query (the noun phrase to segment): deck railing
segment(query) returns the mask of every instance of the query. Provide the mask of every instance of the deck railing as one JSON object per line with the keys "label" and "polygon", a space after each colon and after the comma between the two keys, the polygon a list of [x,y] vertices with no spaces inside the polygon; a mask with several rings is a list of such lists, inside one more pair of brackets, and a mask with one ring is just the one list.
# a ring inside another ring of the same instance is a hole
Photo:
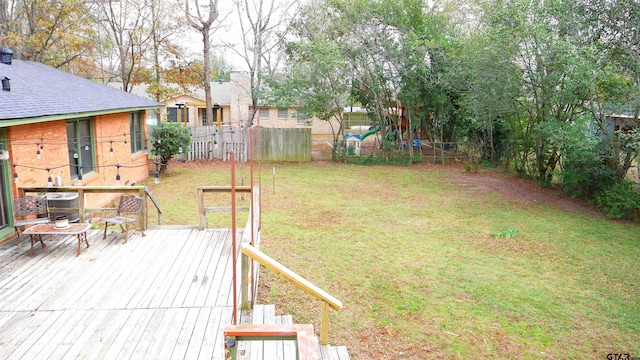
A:
{"label": "deck railing", "polygon": [[91,194],[135,194],[144,199],[143,213],[141,217],[142,220],[140,226],[146,230],[148,226],[148,204],[147,199],[150,199],[157,211],[158,215],[158,224],[161,224],[161,219],[162,209],[147,187],[143,186],[58,186],[54,187],[32,186],[25,186],[17,188],[20,197],[24,197],[27,193],[53,193],[57,192],[78,193],[78,207],[59,208],[49,207],[49,211],[54,214],[56,211],[71,212],[77,212],[79,215],[79,222],[87,222],[87,214],[117,209],[113,208],[108,208],[88,207],[85,196]]}
{"label": "deck railing", "polygon": [[[196,190],[197,192],[197,196],[199,212],[199,225],[200,231],[208,227],[208,213],[213,212],[231,212],[234,207],[217,207],[205,206],[205,202],[204,198],[206,193],[231,193],[233,189],[231,186],[198,186]],[[251,193],[252,189],[251,186],[235,186],[235,192],[244,193]],[[234,209],[237,211],[249,211],[249,207],[240,207]],[[231,215],[235,217],[235,214]]]}
{"label": "deck railing", "polygon": [[[263,266],[279,275],[284,279],[321,301],[321,320],[320,343],[324,345],[328,344],[329,310],[331,308],[337,311],[341,310],[343,306],[342,302],[307,280],[249,244],[242,243],[241,248],[243,256],[242,264],[247,264],[251,261],[245,261],[244,257],[248,257],[258,262]],[[243,278],[245,278],[245,274],[250,272],[251,268],[247,266],[242,268]],[[250,291],[245,287],[248,287],[249,283],[243,282],[243,293]]]}

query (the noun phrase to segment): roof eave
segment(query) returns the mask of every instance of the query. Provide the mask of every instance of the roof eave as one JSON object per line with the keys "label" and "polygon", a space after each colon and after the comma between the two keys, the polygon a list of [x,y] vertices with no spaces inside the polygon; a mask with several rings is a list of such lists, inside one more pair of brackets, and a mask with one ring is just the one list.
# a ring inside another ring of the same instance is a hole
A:
{"label": "roof eave", "polygon": [[13,126],[22,125],[52,121],[67,120],[97,116],[117,113],[141,111],[144,110],[159,109],[165,107],[165,105],[159,105],[157,106],[148,106],[131,108],[115,109],[96,111],[75,113],[59,114],[43,116],[15,119],[0,119],[0,128],[5,128]]}

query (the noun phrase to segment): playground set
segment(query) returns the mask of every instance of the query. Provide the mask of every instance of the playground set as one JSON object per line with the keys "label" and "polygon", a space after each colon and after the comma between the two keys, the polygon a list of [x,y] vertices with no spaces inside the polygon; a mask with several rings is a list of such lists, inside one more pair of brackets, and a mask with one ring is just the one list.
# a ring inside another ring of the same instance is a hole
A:
{"label": "playground set", "polygon": [[[361,154],[362,144],[365,139],[376,134],[376,142],[373,144],[378,144],[377,134],[381,129],[380,125],[374,126],[350,126],[349,130],[354,132],[345,133],[342,144],[346,147],[348,155],[353,155],[358,156]],[[404,134],[408,128],[408,122],[406,118],[406,108],[402,106],[401,101],[396,101],[395,103],[391,103],[387,110],[385,110],[385,114],[387,121],[387,125],[391,131],[385,137],[385,141],[395,141],[399,131]],[[417,149],[421,148],[421,139],[417,137],[413,139],[413,148]],[[404,147],[408,147],[408,144],[405,140]]]}

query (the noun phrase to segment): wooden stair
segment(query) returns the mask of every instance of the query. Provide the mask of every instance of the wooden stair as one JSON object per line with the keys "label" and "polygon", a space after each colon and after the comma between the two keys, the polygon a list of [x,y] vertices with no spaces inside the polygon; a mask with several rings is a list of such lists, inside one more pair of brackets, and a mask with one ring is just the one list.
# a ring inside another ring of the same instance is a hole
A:
{"label": "wooden stair", "polygon": [[[237,360],[293,360],[297,359],[296,352],[296,342],[293,340],[281,340],[257,341],[239,341],[237,345]],[[290,325],[293,324],[292,315],[275,316],[275,305],[256,305],[253,310],[243,311],[240,320],[240,324]],[[315,350],[318,354],[318,360],[350,360],[346,346],[340,346],[320,345],[317,337],[314,337]]]}

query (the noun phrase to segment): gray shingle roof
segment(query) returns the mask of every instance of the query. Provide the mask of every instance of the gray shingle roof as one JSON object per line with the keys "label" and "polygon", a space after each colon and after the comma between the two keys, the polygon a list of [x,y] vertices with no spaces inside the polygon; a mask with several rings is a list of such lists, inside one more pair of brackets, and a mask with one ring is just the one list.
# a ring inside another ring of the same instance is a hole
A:
{"label": "gray shingle roof", "polygon": [[5,77],[10,78],[10,91],[0,91],[0,120],[24,119],[55,115],[78,114],[107,111],[119,112],[134,109],[164,107],[164,104],[149,100],[54,68],[40,63],[18,60],[13,60],[11,65],[0,63],[0,78]]}
{"label": "gray shingle roof", "polygon": [[[231,86],[230,82],[222,82],[215,81],[211,82],[211,95],[213,102],[222,105],[229,105],[231,102]],[[141,84],[137,84],[133,86],[132,93],[142,97],[149,98],[147,91],[148,85],[143,83]],[[200,87],[192,91],[185,93],[182,92],[178,93],[192,96],[202,100],[204,102],[206,98],[204,89]],[[122,89],[122,82],[111,82],[107,85],[118,89]],[[180,89],[177,84],[170,83],[163,85],[176,89]]]}

